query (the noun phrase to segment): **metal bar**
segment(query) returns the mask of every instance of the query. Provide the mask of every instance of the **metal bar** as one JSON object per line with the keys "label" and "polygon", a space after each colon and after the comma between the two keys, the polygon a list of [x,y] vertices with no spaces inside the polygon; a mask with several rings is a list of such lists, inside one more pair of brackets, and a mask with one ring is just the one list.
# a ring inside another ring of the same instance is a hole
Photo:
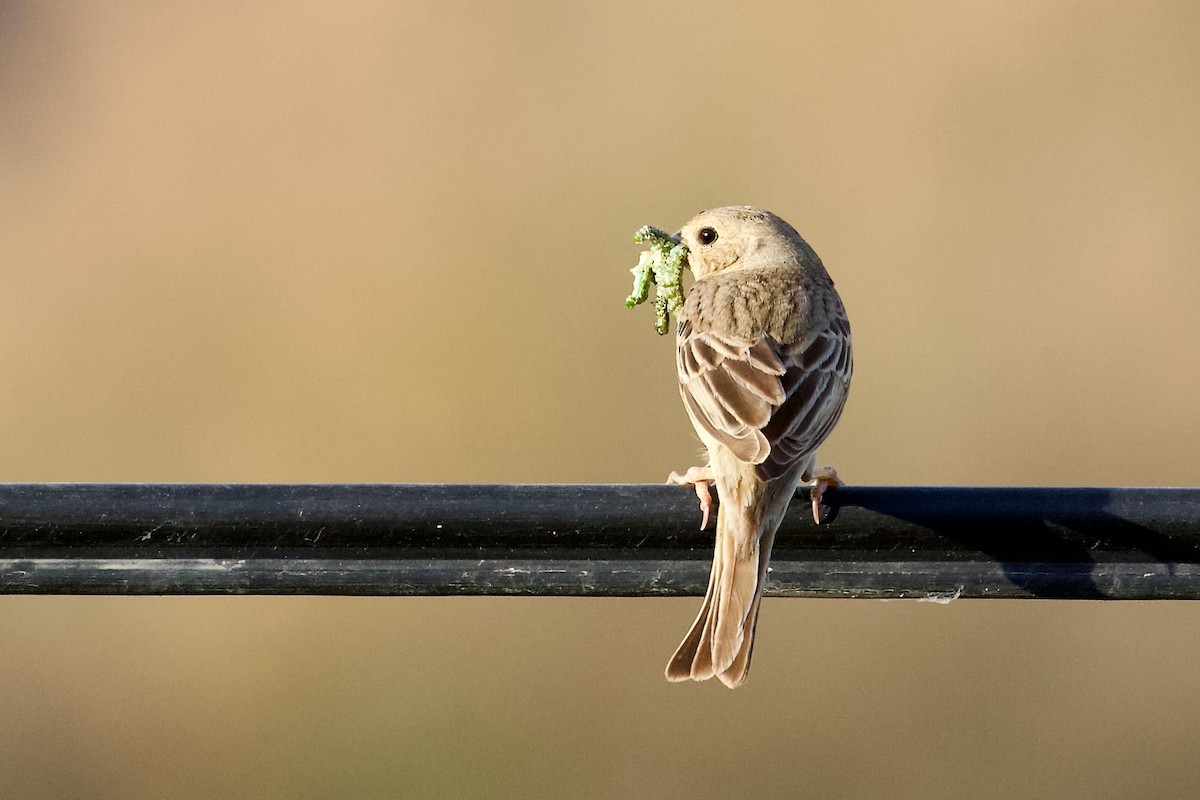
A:
{"label": "metal bar", "polygon": [[[354,485],[0,484],[0,593],[91,594],[548,595],[603,596],[699,595],[706,589],[713,533],[697,531],[699,516],[691,492],[674,487],[634,485]],[[820,597],[1200,599],[1200,488],[1006,488],[846,487],[828,492],[829,514],[824,524],[815,526],[806,503],[797,498],[777,537],[767,592],[772,595]]]}

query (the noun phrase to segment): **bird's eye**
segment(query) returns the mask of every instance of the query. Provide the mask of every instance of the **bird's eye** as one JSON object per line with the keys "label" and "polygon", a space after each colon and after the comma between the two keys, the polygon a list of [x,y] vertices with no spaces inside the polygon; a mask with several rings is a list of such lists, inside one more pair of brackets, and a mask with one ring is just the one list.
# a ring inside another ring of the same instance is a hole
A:
{"label": "bird's eye", "polygon": [[719,238],[716,230],[710,227],[706,227],[699,230],[697,234],[697,238],[700,243],[706,245],[712,244],[714,242]]}

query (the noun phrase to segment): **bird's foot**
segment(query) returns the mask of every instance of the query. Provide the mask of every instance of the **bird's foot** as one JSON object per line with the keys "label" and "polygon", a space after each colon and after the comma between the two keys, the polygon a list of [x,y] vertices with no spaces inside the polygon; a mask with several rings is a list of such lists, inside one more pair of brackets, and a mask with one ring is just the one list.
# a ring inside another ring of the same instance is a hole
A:
{"label": "bird's foot", "polygon": [[811,485],[810,493],[813,516],[815,522],[818,526],[821,522],[819,509],[820,503],[827,488],[845,485],[843,481],[839,478],[835,469],[830,466],[821,466],[814,469],[810,475]]}
{"label": "bird's foot", "polygon": [[668,485],[692,486],[699,500],[699,504],[702,514],[701,531],[707,527],[713,503],[710,486],[716,479],[710,466],[703,467],[691,467],[682,475],[672,471],[666,481]]}

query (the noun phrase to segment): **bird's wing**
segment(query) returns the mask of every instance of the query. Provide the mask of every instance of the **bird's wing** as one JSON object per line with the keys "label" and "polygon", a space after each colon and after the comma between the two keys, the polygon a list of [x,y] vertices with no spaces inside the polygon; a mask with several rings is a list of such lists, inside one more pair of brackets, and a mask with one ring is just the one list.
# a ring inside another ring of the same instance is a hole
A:
{"label": "bird's wing", "polygon": [[836,423],[845,401],[852,367],[849,321],[839,304],[826,325],[795,342],[783,345],[767,337],[749,343],[737,341],[712,331],[696,331],[690,320],[684,320],[679,327],[677,365],[681,394],[693,422],[726,447],[741,461],[758,465],[759,476],[767,480],[777,477],[798,460],[814,452]]}

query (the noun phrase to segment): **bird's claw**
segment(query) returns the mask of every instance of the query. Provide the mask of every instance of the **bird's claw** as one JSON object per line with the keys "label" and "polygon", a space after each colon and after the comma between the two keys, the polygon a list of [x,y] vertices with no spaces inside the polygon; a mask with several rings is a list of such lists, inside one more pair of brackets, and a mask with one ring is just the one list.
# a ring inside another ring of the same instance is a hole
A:
{"label": "bird's claw", "polygon": [[843,481],[839,478],[835,469],[830,466],[822,466],[817,468],[810,474],[811,485],[810,494],[812,511],[814,520],[817,525],[821,524],[819,507],[826,489],[844,485]]}
{"label": "bird's claw", "polygon": [[711,467],[691,467],[682,475],[672,471],[665,482],[670,485],[687,486],[692,486],[699,500],[699,506],[702,513],[701,531],[707,528],[713,503],[710,487],[715,480]]}

